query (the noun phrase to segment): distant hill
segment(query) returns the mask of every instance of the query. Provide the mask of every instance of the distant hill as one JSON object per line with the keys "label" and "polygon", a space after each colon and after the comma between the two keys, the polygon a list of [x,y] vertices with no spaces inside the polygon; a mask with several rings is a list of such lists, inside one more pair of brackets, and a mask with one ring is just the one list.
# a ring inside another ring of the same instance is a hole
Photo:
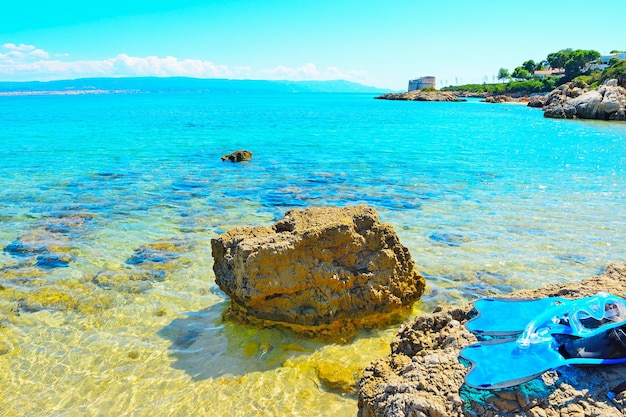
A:
{"label": "distant hill", "polygon": [[0,82],[0,92],[62,92],[99,90],[108,91],[121,90],[125,91],[132,90],[144,92],[173,92],[177,91],[232,92],[244,91],[249,92],[281,93],[288,92],[324,92],[347,93],[381,93],[385,91],[377,88],[343,80],[327,81],[280,81],[258,80],[205,79],[181,77],[131,77],[127,78],[88,78],[42,82],[37,81],[21,82]]}

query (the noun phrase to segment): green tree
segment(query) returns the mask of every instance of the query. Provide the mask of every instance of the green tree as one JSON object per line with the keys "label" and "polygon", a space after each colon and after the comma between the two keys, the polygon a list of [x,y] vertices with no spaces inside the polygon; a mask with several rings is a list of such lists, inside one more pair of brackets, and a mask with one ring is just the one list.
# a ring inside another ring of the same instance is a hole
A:
{"label": "green tree", "polygon": [[601,82],[606,80],[615,78],[621,86],[626,87],[626,60],[622,60],[616,64],[604,70],[601,77]]}
{"label": "green tree", "polygon": [[547,56],[546,60],[550,66],[550,67],[554,69],[559,68],[564,68],[566,62],[572,52],[572,48],[567,48],[569,49],[564,49],[557,52],[551,53]]}
{"label": "green tree", "polygon": [[512,74],[512,77],[517,80],[526,80],[532,78],[532,76],[530,72],[526,69],[522,67],[516,67]]}
{"label": "green tree", "polygon": [[620,59],[615,57],[612,57],[609,61],[608,63],[609,67],[614,65],[620,62]]}
{"label": "green tree", "polygon": [[565,73],[565,77],[570,80],[583,73],[586,71],[586,67],[588,63],[596,61],[600,57],[600,53],[594,50],[582,50],[578,49],[570,53],[564,65]]}
{"label": "green tree", "polygon": [[498,74],[497,78],[500,80],[510,79],[511,77],[510,73],[509,73],[508,69],[502,68],[500,68]]}
{"label": "green tree", "polygon": [[562,82],[569,81],[585,72],[587,68],[587,64],[595,61],[600,57],[600,53],[594,50],[582,50],[580,49],[574,50],[570,49],[565,49],[548,55],[547,60],[551,68],[564,68],[565,72],[565,75]]}
{"label": "green tree", "polygon": [[536,66],[537,66],[534,60],[526,60],[522,65],[523,69],[524,69],[531,74],[536,70]]}

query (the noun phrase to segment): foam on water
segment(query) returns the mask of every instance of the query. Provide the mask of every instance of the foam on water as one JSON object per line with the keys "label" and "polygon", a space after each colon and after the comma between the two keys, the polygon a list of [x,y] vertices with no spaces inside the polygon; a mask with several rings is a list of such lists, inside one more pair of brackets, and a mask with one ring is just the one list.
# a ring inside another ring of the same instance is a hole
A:
{"label": "foam on water", "polygon": [[[387,352],[394,329],[364,331],[354,342],[342,346],[301,339],[278,329],[258,330],[220,320],[228,298],[215,286],[209,239],[235,225],[269,225],[289,209],[320,205],[370,204],[378,210],[382,221],[392,224],[427,279],[428,290],[415,312],[431,310],[438,303],[464,303],[475,298],[551,282],[580,280],[598,273],[611,261],[624,259],[626,124],[546,120],[539,111],[516,105],[491,105],[480,103],[423,103],[378,101],[367,95],[305,94],[177,94],[26,97],[1,97],[0,106],[0,266],[0,401],[4,415],[318,415],[355,416],[357,399],[325,388],[317,373],[323,363],[355,370]],[[253,160],[242,164],[221,163],[220,156],[238,149],[253,151]]]}

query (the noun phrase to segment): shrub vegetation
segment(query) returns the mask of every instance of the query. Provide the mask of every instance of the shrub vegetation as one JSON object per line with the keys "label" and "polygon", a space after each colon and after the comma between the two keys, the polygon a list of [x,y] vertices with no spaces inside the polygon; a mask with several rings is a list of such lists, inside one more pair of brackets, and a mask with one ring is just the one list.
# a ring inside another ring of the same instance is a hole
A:
{"label": "shrub vegetation", "polygon": [[[608,79],[617,79],[620,85],[626,87],[626,61],[613,59],[609,62],[610,66],[603,71],[588,69],[588,64],[598,60],[600,53],[594,50],[579,50],[565,49],[549,54],[546,59],[536,63],[532,60],[528,60],[518,67],[511,73],[505,68],[500,68],[497,79],[510,81],[496,84],[472,84],[444,87],[441,91],[464,91],[472,93],[497,95],[502,94],[528,94],[549,92],[559,85],[572,81],[592,87],[596,87]],[[563,76],[552,76],[541,78],[534,75],[534,71],[549,68],[564,68]]]}

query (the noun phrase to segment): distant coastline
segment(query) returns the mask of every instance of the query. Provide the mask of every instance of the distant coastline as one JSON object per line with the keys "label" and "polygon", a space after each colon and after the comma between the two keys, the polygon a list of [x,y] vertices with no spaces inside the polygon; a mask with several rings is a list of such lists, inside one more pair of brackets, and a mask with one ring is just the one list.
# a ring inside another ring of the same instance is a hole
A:
{"label": "distant coastline", "polygon": [[235,92],[284,93],[312,92],[321,93],[359,93],[380,94],[386,92],[386,90],[357,83],[341,80],[315,81],[289,81],[213,79],[182,77],[124,77],[120,78],[86,78],[70,80],[7,82],[0,81],[0,95],[4,96],[23,95],[70,95],[93,94],[108,94],[158,92]]}
{"label": "distant coastline", "polygon": [[140,90],[99,90],[53,90],[17,91],[0,91],[0,96],[39,96],[62,95],[89,95],[112,94],[124,94],[141,93]]}

